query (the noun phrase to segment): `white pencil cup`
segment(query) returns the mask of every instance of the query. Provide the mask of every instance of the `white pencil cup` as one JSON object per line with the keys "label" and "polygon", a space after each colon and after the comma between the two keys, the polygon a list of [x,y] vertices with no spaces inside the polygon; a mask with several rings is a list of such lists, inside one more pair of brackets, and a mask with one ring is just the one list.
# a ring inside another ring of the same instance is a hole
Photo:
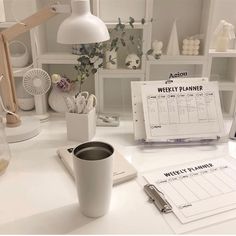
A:
{"label": "white pencil cup", "polygon": [[99,217],[104,215],[108,212],[111,198],[112,187],[113,181],[113,164],[114,148],[110,145],[103,142],[99,142],[93,141],[84,143],[76,147],[73,152],[73,162],[75,174],[76,184],[79,202],[81,211],[85,216],[92,217]]}
{"label": "white pencil cup", "polygon": [[96,111],[94,107],[89,113],[85,114],[70,113],[66,113],[66,114],[67,136],[68,140],[83,142],[90,141],[94,136],[96,132]]}

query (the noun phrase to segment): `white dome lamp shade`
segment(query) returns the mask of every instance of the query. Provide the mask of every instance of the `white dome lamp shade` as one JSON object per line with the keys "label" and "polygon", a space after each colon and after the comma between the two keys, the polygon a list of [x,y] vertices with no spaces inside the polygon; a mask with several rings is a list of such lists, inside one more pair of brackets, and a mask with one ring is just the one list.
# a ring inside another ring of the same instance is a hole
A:
{"label": "white dome lamp shade", "polygon": [[72,12],[70,16],[63,21],[59,28],[57,35],[57,39],[58,43],[65,44],[84,44],[101,42],[105,41],[110,39],[109,35],[108,30],[104,22],[97,17],[91,14],[90,9],[90,4],[89,0],[72,0],[71,3]]}

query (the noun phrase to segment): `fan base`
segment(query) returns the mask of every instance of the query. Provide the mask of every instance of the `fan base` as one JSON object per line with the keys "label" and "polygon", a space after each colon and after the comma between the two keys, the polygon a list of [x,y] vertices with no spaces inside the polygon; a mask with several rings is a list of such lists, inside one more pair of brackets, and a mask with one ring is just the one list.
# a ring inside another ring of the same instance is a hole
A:
{"label": "fan base", "polygon": [[44,113],[46,114],[38,115],[33,116],[40,120],[40,122],[43,122],[48,121],[50,115],[48,113]]}
{"label": "fan base", "polygon": [[7,140],[10,143],[20,142],[25,140],[30,139],[36,136],[40,133],[40,122],[37,118],[31,117],[21,117],[21,125],[16,127],[5,127],[5,129]]}

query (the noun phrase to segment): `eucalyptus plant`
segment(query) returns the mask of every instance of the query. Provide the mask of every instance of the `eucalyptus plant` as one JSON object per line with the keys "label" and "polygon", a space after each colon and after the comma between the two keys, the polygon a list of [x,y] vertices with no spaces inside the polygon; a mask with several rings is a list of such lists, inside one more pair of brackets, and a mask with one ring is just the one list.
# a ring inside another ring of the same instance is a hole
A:
{"label": "eucalyptus plant", "polygon": [[[129,20],[126,24],[122,22],[120,18],[118,18],[118,22],[115,27],[109,30],[111,38],[109,41],[104,42],[100,43],[88,44],[81,44],[79,51],[79,56],[77,60],[78,64],[74,66],[74,67],[77,72],[77,76],[75,81],[78,81],[80,90],[82,85],[87,78],[97,73],[98,69],[103,67],[104,63],[103,61],[104,57],[105,51],[109,50],[110,51],[117,51],[121,48],[125,48],[128,50],[131,45],[136,48],[137,55],[141,58],[144,54],[142,50],[142,38],[130,33],[130,29],[134,29],[135,21],[133,17],[129,17]],[[149,49],[145,54],[147,56],[153,54],[153,49]],[[113,64],[115,63],[113,58],[110,55],[109,62]],[[153,56],[155,59],[159,59],[161,55],[158,54]],[[145,18],[141,19],[141,24],[145,24]],[[151,18],[151,23],[153,20]]]}
{"label": "eucalyptus plant", "polygon": [[98,69],[103,67],[103,59],[104,55],[103,50],[103,45],[100,43],[97,43],[93,44],[82,44],[80,48],[80,54],[77,60],[77,65],[73,66],[77,72],[77,76],[75,82],[76,80],[79,84],[79,88],[81,92],[81,87],[85,80],[92,75],[96,74],[98,70]]}

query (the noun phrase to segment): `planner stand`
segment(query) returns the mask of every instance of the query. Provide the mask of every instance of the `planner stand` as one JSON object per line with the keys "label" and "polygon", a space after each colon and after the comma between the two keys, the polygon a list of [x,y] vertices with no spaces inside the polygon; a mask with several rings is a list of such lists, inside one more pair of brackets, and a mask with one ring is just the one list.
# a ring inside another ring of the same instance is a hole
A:
{"label": "planner stand", "polygon": [[145,116],[143,107],[142,86],[148,85],[154,87],[159,85],[168,86],[168,84],[181,85],[192,83],[202,83],[203,85],[209,83],[217,83],[215,82],[208,82],[208,78],[187,78],[181,79],[179,78],[174,80],[160,81],[139,81],[131,82],[132,106],[133,114],[134,132],[134,136],[135,140],[164,145],[167,144],[167,145],[172,144],[172,145],[181,144],[187,145],[188,144],[206,144],[218,142],[226,142],[226,137],[224,133],[223,125],[223,120],[222,113],[218,111],[218,117],[221,131],[216,135],[207,137],[198,137],[194,138],[190,136],[186,138],[176,138],[168,139],[165,138],[157,140],[153,140],[147,139],[147,131],[145,125]]}

